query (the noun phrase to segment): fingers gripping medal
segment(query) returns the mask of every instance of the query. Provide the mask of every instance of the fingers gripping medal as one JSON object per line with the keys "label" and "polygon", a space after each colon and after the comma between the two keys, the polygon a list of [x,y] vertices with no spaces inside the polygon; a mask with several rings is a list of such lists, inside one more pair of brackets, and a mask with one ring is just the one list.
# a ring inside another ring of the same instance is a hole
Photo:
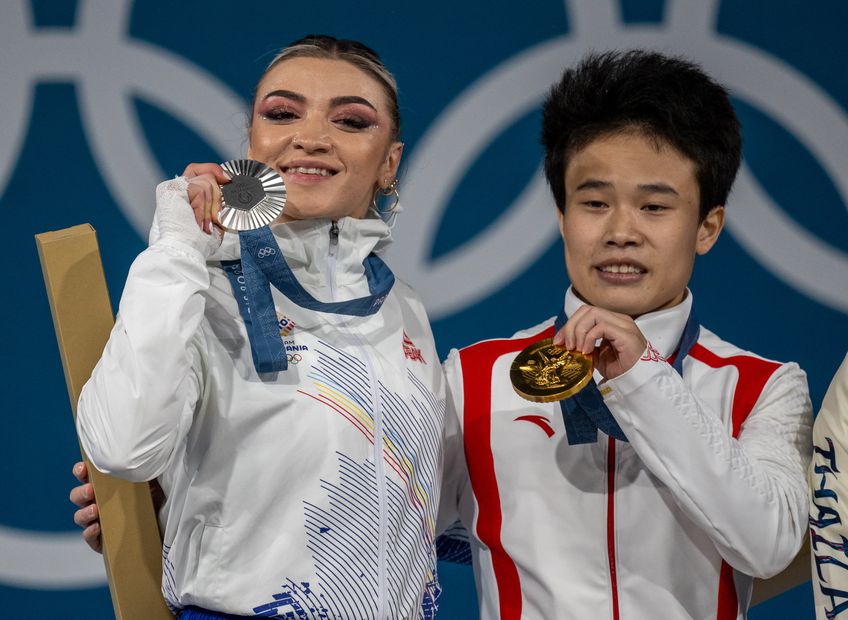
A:
{"label": "fingers gripping medal", "polygon": [[229,160],[221,165],[232,181],[220,186],[222,194],[222,207],[219,213],[219,219],[224,229],[233,232],[252,230],[268,225],[282,214],[286,200],[286,190],[283,180],[276,171],[262,163],[249,159]]}
{"label": "fingers gripping medal", "polygon": [[510,367],[510,379],[515,390],[521,397],[534,402],[550,402],[562,400],[573,396],[589,383],[593,370],[592,358],[578,351],[572,351],[553,345],[553,340],[549,338],[530,345],[518,354]]}

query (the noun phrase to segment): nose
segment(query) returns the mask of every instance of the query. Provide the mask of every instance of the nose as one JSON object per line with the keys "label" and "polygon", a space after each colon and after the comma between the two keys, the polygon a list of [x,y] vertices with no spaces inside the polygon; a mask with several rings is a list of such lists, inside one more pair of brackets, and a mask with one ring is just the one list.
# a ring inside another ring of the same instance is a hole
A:
{"label": "nose", "polygon": [[605,233],[605,244],[612,246],[619,247],[636,246],[641,244],[643,237],[639,227],[638,219],[633,209],[621,206],[611,208],[607,217]]}
{"label": "nose", "polygon": [[301,123],[292,139],[292,145],[296,148],[303,150],[306,154],[313,153],[325,153],[330,151],[332,146],[327,125],[321,120],[307,117]]}

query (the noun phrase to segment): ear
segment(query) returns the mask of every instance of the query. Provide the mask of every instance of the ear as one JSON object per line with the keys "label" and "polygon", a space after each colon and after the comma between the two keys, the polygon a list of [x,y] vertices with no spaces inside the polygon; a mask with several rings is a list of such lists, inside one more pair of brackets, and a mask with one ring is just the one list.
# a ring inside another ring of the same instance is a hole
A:
{"label": "ear", "polygon": [[390,145],[384,162],[381,168],[378,183],[383,188],[383,182],[387,180],[390,181],[396,178],[403,153],[404,143],[397,141]]}
{"label": "ear", "polygon": [[564,211],[561,211],[559,208],[555,207],[558,223],[559,228],[561,236],[564,242],[565,239],[565,222]]}
{"label": "ear", "polygon": [[725,214],[725,210],[724,206],[717,206],[712,208],[704,219],[699,225],[697,234],[696,247],[696,254],[701,255],[706,254],[713,246],[717,240],[724,226]]}

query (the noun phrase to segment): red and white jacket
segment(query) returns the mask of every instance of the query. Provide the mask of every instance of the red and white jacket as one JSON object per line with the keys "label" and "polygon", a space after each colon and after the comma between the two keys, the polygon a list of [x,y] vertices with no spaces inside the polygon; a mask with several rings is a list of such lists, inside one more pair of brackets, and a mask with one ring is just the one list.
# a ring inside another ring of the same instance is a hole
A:
{"label": "red and white jacket", "polygon": [[[568,445],[559,403],[537,404],[521,399],[512,388],[508,372],[515,355],[530,343],[553,335],[553,320],[505,339],[485,341],[451,353],[445,365],[454,412],[448,414],[445,473],[439,527],[447,527],[458,517],[469,533],[482,619],[554,618],[599,619],[696,618],[745,619],[753,577],[766,578],[780,572],[795,556],[805,535],[808,515],[806,471],[810,458],[812,415],[805,374],[797,365],[772,362],[728,344],[704,328],[683,365],[683,378],[664,360],[674,354],[693,303],[691,294],[678,306],[642,316],[635,321],[659,356],[646,354],[629,372],[605,383],[605,402],[630,441],[619,442],[599,432],[595,444]],[[564,305],[569,316],[583,303],[569,290]]]}

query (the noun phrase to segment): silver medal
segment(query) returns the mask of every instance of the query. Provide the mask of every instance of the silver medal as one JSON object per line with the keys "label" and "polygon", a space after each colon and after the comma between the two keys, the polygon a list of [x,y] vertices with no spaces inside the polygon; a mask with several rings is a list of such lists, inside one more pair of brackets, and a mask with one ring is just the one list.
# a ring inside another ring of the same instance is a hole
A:
{"label": "silver medal", "polygon": [[286,200],[286,190],[283,180],[276,171],[262,163],[248,159],[224,161],[222,167],[232,181],[220,186],[222,194],[222,208],[219,213],[219,219],[224,229],[233,232],[252,230],[268,225],[279,217],[283,212]]}

